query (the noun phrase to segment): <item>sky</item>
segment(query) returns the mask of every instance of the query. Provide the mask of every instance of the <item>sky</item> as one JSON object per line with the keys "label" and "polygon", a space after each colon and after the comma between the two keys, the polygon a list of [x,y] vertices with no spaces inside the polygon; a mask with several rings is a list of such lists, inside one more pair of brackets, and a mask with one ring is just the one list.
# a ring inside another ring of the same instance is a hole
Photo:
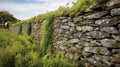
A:
{"label": "sky", "polygon": [[37,15],[40,14],[46,13],[48,11],[52,11],[57,9],[58,8],[60,7],[58,6],[64,6],[68,3],[70,4],[67,6],[72,6],[72,2],[76,2],[78,0],[0,0],[0,11],[8,11],[12,14],[17,18],[21,20],[24,20]]}

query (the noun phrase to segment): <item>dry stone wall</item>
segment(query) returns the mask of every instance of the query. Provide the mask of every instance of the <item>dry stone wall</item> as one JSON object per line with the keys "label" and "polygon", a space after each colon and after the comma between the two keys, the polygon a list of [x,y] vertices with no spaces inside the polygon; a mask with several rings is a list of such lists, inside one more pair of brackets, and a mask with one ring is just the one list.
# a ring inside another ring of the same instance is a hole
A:
{"label": "dry stone wall", "polygon": [[[57,51],[61,51],[64,52],[65,57],[69,59],[70,60],[74,60],[78,62],[82,60],[83,65],[86,67],[120,67],[120,0],[110,0],[109,2],[103,5],[91,6],[83,12],[81,14],[80,12],[76,13],[76,17],[62,16],[57,17],[54,19],[53,28],[54,29],[52,37],[53,37],[53,44],[55,52]],[[40,37],[42,36],[41,29],[40,27],[42,26],[43,22],[44,21],[39,21],[39,26],[40,29],[37,31],[35,31],[35,23],[32,24],[32,34],[36,35],[35,36],[36,43],[40,43]],[[10,29],[16,32],[18,28],[17,26],[15,29],[13,28]],[[25,30],[26,26],[27,25],[22,25],[24,26],[23,31]]]}
{"label": "dry stone wall", "polygon": [[84,64],[89,66],[90,63],[91,64],[96,67],[120,67],[120,30],[120,0],[111,0],[111,1],[107,3],[105,7],[103,9],[103,5],[99,5],[99,6],[94,8],[94,10],[88,8],[85,12],[81,13],[78,12],[76,16],[76,17],[73,18],[61,16],[60,17],[56,17],[54,23],[53,44],[56,51],[60,51],[64,52],[65,57],[71,60],[80,61],[80,60],[84,60],[88,62]]}

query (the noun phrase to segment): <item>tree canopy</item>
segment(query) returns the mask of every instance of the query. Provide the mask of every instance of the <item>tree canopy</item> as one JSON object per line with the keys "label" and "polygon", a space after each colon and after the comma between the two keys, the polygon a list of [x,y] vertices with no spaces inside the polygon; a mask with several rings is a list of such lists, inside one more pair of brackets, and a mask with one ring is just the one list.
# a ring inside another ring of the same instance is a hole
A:
{"label": "tree canopy", "polygon": [[7,11],[0,11],[0,22],[9,22],[18,21],[18,19],[16,18],[11,14]]}

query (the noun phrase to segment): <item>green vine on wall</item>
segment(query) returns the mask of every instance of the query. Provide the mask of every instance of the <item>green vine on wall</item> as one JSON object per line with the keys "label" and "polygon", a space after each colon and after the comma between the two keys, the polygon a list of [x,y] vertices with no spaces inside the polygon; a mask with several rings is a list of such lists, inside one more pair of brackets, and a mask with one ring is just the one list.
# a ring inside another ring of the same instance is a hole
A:
{"label": "green vine on wall", "polygon": [[53,34],[52,30],[53,32],[52,25],[53,27],[54,18],[53,14],[50,14],[45,20],[43,23],[42,28],[42,36],[40,42],[40,47],[43,52],[41,53],[45,53],[41,55],[44,55],[47,51],[48,49],[50,53],[51,51],[50,50],[52,47],[51,43],[52,45],[52,32]]}

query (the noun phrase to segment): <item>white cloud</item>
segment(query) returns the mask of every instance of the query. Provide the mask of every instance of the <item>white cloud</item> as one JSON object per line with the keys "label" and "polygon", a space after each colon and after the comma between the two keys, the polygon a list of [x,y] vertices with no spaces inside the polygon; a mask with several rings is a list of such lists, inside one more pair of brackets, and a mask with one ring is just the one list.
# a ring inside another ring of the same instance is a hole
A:
{"label": "white cloud", "polygon": [[[21,3],[23,4],[15,3],[9,3],[1,2],[0,5],[0,10],[6,10],[13,14],[16,18],[17,16],[17,18],[22,20],[27,19],[33,16],[44,13],[47,11],[51,11],[56,9],[60,6],[64,6],[69,2],[70,3],[74,1],[77,1],[75,0],[42,0],[46,2],[44,3],[40,3],[42,4],[38,3]],[[41,2],[41,0],[35,0],[33,1],[40,2]],[[68,5],[71,6],[71,5],[72,4]],[[26,0],[28,1],[30,0]]]}

